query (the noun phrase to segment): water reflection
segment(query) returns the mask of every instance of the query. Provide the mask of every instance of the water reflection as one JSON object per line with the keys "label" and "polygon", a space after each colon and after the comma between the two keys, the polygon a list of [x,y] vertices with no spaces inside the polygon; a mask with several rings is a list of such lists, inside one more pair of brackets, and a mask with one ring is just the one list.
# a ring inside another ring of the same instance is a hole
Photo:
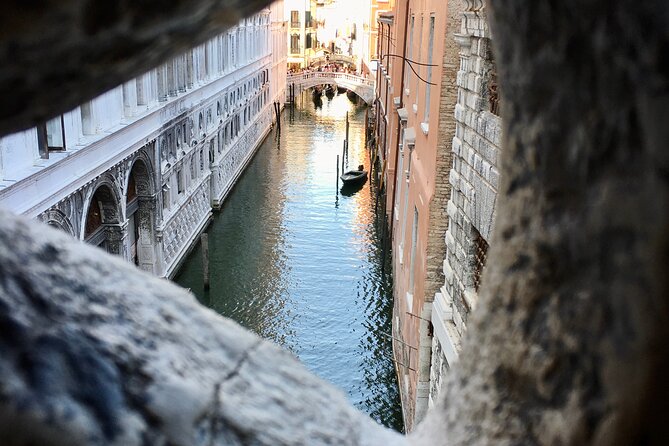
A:
{"label": "water reflection", "polygon": [[338,95],[316,107],[307,92],[300,97],[292,120],[284,113],[278,145],[273,134],[265,142],[208,230],[210,242],[211,291],[205,294],[202,283],[201,254],[198,249],[193,252],[176,278],[178,283],[193,290],[201,301],[259,334],[291,350],[312,371],[343,389],[354,404],[387,426],[401,430],[401,415],[389,339],[392,304],[392,285],[382,266],[381,230],[374,213],[376,194],[375,184],[369,180],[353,192],[337,194],[337,155],[342,156],[346,111],[350,118],[348,166],[355,167],[362,163],[369,172],[369,158],[364,146],[364,108],[351,103],[345,95]]}

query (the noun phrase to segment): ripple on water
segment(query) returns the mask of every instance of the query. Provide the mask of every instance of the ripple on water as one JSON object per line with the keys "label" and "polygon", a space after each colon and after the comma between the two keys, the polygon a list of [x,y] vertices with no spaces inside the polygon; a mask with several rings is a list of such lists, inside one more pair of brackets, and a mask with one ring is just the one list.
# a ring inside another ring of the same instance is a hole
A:
{"label": "ripple on water", "polygon": [[306,95],[291,123],[287,109],[282,115],[282,130],[278,145],[275,133],[270,133],[209,228],[211,291],[203,292],[201,252],[195,248],[174,281],[191,289],[201,301],[218,312],[292,351],[312,371],[341,388],[355,405],[386,426],[402,430],[400,406],[390,344],[386,334],[390,332],[392,297],[390,279],[382,274],[381,232],[374,214],[376,189],[368,182],[351,197],[336,194],[336,157],[341,151],[345,128],[344,120],[347,110],[350,116],[349,166],[363,164],[369,169],[369,160],[364,148],[364,108],[353,105],[341,94],[316,111]]}

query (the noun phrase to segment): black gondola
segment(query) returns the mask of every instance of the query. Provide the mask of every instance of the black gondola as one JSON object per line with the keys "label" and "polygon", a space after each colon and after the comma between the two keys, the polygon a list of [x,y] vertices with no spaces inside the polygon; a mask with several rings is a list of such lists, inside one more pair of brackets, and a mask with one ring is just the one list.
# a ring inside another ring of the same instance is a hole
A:
{"label": "black gondola", "polygon": [[351,170],[344,173],[340,177],[344,185],[360,183],[366,181],[368,173],[364,169],[364,165],[360,165],[357,170]]}

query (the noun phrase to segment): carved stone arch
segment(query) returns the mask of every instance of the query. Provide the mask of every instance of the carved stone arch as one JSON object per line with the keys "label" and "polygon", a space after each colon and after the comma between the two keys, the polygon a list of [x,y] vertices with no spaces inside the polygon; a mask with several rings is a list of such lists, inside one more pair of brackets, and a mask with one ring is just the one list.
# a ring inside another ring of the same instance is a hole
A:
{"label": "carved stone arch", "polygon": [[121,224],[123,217],[121,202],[120,188],[112,175],[106,173],[97,180],[89,189],[86,195],[82,216],[82,221],[80,235],[80,239],[85,240],[91,228],[90,224],[87,232],[87,224],[92,205],[99,208],[99,216],[101,224],[105,225],[112,224]]}
{"label": "carved stone arch", "polygon": [[126,236],[124,240],[124,249],[128,254],[127,258],[143,270],[156,273],[156,262],[155,229],[157,200],[154,176],[154,170],[150,158],[144,150],[140,150],[132,161],[126,181],[124,206],[127,223]]}
{"label": "carved stone arch", "polygon": [[69,234],[74,237],[76,237],[76,233],[73,225],[69,217],[65,213],[58,209],[49,209],[42,215],[40,219],[47,224]]}
{"label": "carved stone arch", "polygon": [[131,179],[134,179],[134,184],[136,188],[136,195],[138,196],[147,197],[154,196],[156,190],[155,186],[153,165],[149,156],[141,149],[137,154],[135,158],[131,161],[130,166],[124,179],[125,202],[127,201],[131,194],[130,188],[131,184]]}

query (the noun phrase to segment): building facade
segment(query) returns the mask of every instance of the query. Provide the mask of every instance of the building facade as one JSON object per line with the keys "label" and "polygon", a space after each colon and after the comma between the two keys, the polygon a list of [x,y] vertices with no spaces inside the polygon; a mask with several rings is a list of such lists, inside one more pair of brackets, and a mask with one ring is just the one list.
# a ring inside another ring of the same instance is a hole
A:
{"label": "building facade", "polygon": [[451,197],[447,204],[448,228],[445,236],[446,256],[443,264],[444,282],[435,296],[431,318],[434,329],[431,372],[430,404],[435,402],[441,389],[441,384],[449,369],[458,358],[461,338],[465,332],[468,314],[477,306],[479,287],[493,228],[499,183],[499,168],[501,133],[501,120],[499,116],[499,95],[497,87],[496,72],[485,8],[482,3],[468,0],[467,9],[461,17],[461,30],[455,37],[460,49],[460,64],[457,76],[458,99],[455,111],[456,133],[452,140],[453,162],[449,176],[451,187]]}
{"label": "building facade", "polygon": [[281,13],[268,9],[243,20],[236,26],[176,58],[68,112],[32,129],[0,139],[0,207],[35,218],[137,264],[142,269],[164,277],[172,276],[197,237],[209,222],[213,209],[219,206],[269,130],[275,117],[273,101],[283,101],[285,86],[285,46],[275,45],[282,51],[275,55],[273,43],[285,41],[285,28],[270,19],[283,21],[282,5],[278,4]]}
{"label": "building facade", "polygon": [[317,37],[316,9],[317,5],[316,0],[285,0],[285,19],[288,25],[288,38],[287,47],[288,57],[287,61],[289,69],[297,70],[309,66],[309,58],[314,55],[315,51],[318,48]]}
{"label": "building facade", "polygon": [[446,252],[444,238],[448,225],[447,204],[451,189],[448,173],[452,164],[452,143],[455,133],[454,111],[457,100],[456,78],[459,65],[459,58],[455,35],[459,30],[464,4],[461,0],[450,0],[446,6],[443,2],[424,0],[411,0],[397,3],[392,13],[379,13],[379,68],[377,78],[376,133],[378,158],[383,166],[388,224],[392,234],[394,285],[393,345],[406,428],[410,432],[424,416],[429,404],[433,327],[431,322],[433,298],[444,282],[443,267]]}

